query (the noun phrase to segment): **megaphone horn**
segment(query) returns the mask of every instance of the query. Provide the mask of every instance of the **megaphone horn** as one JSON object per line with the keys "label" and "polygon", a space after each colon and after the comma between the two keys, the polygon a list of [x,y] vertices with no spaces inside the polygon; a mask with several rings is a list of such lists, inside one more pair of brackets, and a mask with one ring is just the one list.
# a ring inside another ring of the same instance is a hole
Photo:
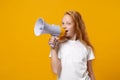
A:
{"label": "megaphone horn", "polygon": [[56,25],[50,25],[44,22],[45,21],[41,18],[40,18],[36,21],[35,25],[34,30],[35,35],[38,36],[42,34],[50,34],[54,36],[63,36],[65,34],[65,30],[61,27]]}

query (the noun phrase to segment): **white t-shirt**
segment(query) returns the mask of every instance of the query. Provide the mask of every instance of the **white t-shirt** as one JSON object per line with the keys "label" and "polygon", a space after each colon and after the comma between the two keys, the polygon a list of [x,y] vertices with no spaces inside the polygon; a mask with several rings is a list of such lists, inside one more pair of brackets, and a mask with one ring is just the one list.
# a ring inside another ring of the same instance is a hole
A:
{"label": "white t-shirt", "polygon": [[[62,68],[61,73],[59,78],[58,76],[58,80],[90,80],[90,77],[88,76],[87,65],[87,61],[90,60],[94,59],[95,58],[93,52],[92,48],[90,47],[86,48],[79,40],[68,40],[67,42],[60,44],[60,47],[58,53],[58,58],[61,59],[61,66]],[[51,54],[48,56],[51,57]]]}

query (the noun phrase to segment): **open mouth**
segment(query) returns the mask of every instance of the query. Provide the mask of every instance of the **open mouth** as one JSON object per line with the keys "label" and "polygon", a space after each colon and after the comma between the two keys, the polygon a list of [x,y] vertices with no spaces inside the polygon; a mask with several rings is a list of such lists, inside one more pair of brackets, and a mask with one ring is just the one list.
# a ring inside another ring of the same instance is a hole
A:
{"label": "open mouth", "polygon": [[69,30],[65,30],[66,34],[68,31]]}

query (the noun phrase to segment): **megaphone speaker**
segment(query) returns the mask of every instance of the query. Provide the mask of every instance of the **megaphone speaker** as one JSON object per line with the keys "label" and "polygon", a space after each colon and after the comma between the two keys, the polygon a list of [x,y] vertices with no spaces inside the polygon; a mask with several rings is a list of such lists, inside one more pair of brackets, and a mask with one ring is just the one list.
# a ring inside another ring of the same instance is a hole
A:
{"label": "megaphone speaker", "polygon": [[35,35],[38,36],[42,34],[49,34],[53,36],[59,36],[57,37],[64,36],[65,32],[65,31],[62,27],[55,25],[50,25],[44,22],[45,21],[41,18],[40,18],[36,21],[35,25],[34,30]]}

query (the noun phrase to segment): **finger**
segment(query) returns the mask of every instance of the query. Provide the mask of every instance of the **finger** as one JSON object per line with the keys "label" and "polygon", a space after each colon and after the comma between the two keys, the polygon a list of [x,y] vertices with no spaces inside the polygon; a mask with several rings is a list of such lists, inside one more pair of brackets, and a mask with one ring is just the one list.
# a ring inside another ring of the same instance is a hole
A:
{"label": "finger", "polygon": [[54,40],[55,42],[54,37],[51,37],[49,40],[49,42],[54,42]]}
{"label": "finger", "polygon": [[59,40],[59,37],[56,36],[55,38],[58,40]]}
{"label": "finger", "polygon": [[52,38],[52,41],[55,41],[55,39],[56,41],[55,36],[50,37]]}
{"label": "finger", "polygon": [[55,44],[51,43],[48,44],[53,48],[55,47]]}

